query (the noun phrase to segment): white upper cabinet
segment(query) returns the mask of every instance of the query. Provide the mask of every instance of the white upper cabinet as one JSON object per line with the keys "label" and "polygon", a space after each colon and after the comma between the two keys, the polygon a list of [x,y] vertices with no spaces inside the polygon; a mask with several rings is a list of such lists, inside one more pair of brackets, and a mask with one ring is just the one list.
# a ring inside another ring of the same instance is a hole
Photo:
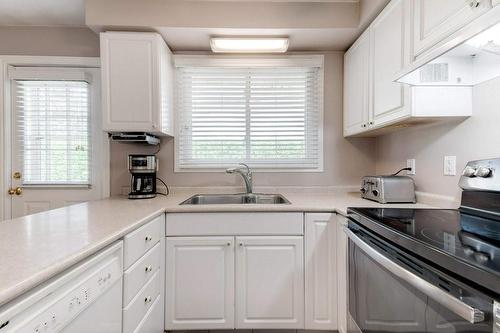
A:
{"label": "white upper cabinet", "polygon": [[344,57],[344,136],[353,135],[364,131],[368,123],[368,109],[369,87],[369,54],[370,50],[369,39],[369,32],[365,31],[347,52]]}
{"label": "white upper cabinet", "polygon": [[100,34],[102,81],[103,129],[110,132],[146,132],[158,135],[173,135],[173,69],[171,53],[161,36],[157,33],[141,32],[105,32]]}
{"label": "white upper cabinet", "polygon": [[406,68],[412,60],[412,42],[411,25],[413,13],[412,1],[404,0],[392,0],[377,17],[369,27],[345,54],[344,87],[344,136],[377,136],[399,128],[403,128],[402,124],[410,125],[433,122],[454,120],[470,116],[472,112],[472,89],[466,86],[449,88],[445,88],[438,86],[410,86],[403,83],[394,82],[396,75]]}
{"label": "white upper cabinet", "polygon": [[249,237],[236,237],[236,328],[269,329],[304,329],[304,291],[303,236],[249,236]]}
{"label": "white upper cabinet", "polygon": [[487,11],[491,8],[491,0],[413,0],[413,57],[417,57],[450,35]]}
{"label": "white upper cabinet", "polygon": [[410,115],[411,111],[408,104],[409,91],[409,87],[403,84],[397,82],[393,82],[394,75],[402,69],[404,65],[408,63],[409,54],[408,49],[408,25],[405,19],[405,11],[408,5],[408,0],[392,0],[384,10],[373,22],[369,30],[370,34],[371,54],[371,72],[373,84],[370,85],[371,89],[371,111],[369,115],[370,120],[369,123],[370,126],[382,124]]}

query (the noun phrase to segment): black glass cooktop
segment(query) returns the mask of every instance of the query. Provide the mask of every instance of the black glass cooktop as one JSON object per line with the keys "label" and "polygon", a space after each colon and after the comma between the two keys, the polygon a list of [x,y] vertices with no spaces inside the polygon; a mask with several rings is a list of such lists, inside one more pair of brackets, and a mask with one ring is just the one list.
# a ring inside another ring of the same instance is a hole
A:
{"label": "black glass cooktop", "polygon": [[353,208],[348,210],[349,217],[353,220],[372,231],[430,262],[460,276],[476,282],[500,294],[500,221],[480,217],[462,212],[458,210],[378,208]]}

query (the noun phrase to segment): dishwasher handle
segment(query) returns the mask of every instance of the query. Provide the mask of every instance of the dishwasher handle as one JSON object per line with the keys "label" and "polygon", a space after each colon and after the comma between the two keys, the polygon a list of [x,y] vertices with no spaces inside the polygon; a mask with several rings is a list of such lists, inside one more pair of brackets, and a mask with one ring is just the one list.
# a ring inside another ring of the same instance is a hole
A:
{"label": "dishwasher handle", "polygon": [[472,324],[479,323],[485,320],[484,313],[480,310],[472,307],[457,298],[425,280],[410,271],[405,269],[375,249],[356,235],[356,234],[346,227],[344,227],[344,231],[352,242],[366,253],[371,258],[394,275],[398,277],[430,298],[436,301],[454,313]]}

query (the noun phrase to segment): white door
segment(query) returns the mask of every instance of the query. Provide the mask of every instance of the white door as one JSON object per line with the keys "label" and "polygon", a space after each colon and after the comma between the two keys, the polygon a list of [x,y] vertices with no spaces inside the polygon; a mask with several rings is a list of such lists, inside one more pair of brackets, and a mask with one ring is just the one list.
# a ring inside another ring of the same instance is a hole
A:
{"label": "white door", "polygon": [[304,280],[303,257],[303,236],[255,236],[251,237],[236,237],[236,328],[297,329],[304,328]]}
{"label": "white door", "polygon": [[234,329],[234,237],[167,237],[166,246],[166,287],[165,330],[222,329]]}
{"label": "white door", "polygon": [[107,136],[102,131],[100,123],[100,99],[99,70],[88,68],[58,68],[10,67],[9,71],[11,95],[10,131],[6,131],[6,141],[10,143],[10,165],[7,165],[6,182],[9,186],[5,218],[13,218],[90,200],[100,199],[109,193],[108,175],[109,171],[105,162],[109,147]]}
{"label": "white door", "polygon": [[478,0],[414,0],[413,19],[413,50],[415,59],[423,53],[465,25],[491,8],[491,2]]}
{"label": "white door", "polygon": [[369,87],[369,32],[365,31],[358,39],[349,50],[345,53],[344,60],[344,136],[356,134],[365,131],[368,123]]}
{"label": "white door", "polygon": [[337,258],[336,249],[336,221],[332,218],[334,215],[330,213],[307,213],[305,216],[305,329],[320,330],[337,330],[337,271],[336,262]]}
{"label": "white door", "polygon": [[393,82],[395,74],[403,68],[405,64],[409,62],[409,54],[408,31],[409,25],[405,19],[405,10],[409,9],[409,2],[405,0],[393,0],[386,7],[379,16],[375,19],[370,27],[371,58],[372,63],[371,68],[372,73],[371,88],[372,118],[370,122],[370,126],[381,126],[411,115],[408,98],[409,90],[408,86],[401,83]]}

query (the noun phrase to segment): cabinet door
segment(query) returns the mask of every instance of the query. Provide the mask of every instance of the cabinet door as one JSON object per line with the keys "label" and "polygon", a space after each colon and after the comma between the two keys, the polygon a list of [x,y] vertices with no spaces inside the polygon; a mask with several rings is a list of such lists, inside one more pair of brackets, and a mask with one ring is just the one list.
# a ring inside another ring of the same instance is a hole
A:
{"label": "cabinet door", "polygon": [[322,330],[337,330],[337,271],[336,262],[337,258],[336,249],[336,224],[332,213],[307,213],[305,219],[305,329]]}
{"label": "cabinet door", "polygon": [[304,280],[303,257],[303,237],[297,236],[257,236],[253,237],[236,237],[236,328],[296,329],[304,328]]}
{"label": "cabinet door", "polygon": [[166,246],[166,289],[165,330],[214,329],[234,329],[234,237],[167,237]]}
{"label": "cabinet door", "polygon": [[368,123],[368,111],[369,57],[369,34],[366,30],[347,52],[344,57],[344,136],[353,135],[365,131]]}
{"label": "cabinet door", "polygon": [[431,48],[471,21],[491,8],[491,1],[481,0],[413,0],[413,53],[415,58]]}
{"label": "cabinet door", "polygon": [[338,310],[338,331],[341,333],[347,333],[348,321],[348,239],[343,228],[347,226],[347,218],[338,214],[335,217],[335,227],[337,228],[336,237],[337,259],[337,272],[338,304],[337,302]]}
{"label": "cabinet door", "polygon": [[152,33],[139,33],[108,32],[100,34],[101,46],[102,93],[103,109],[103,129],[109,131],[141,131],[152,132],[159,129],[158,119],[160,106],[159,104],[160,98],[159,94],[160,61],[159,37]]}
{"label": "cabinet door", "polygon": [[369,125],[377,127],[410,116],[411,112],[408,101],[409,91],[408,86],[393,81],[395,74],[403,68],[405,64],[409,62],[409,50],[408,36],[407,32],[409,27],[407,20],[405,20],[405,12],[409,4],[407,0],[392,0],[377,18],[375,19],[370,27],[371,59],[371,115]]}

